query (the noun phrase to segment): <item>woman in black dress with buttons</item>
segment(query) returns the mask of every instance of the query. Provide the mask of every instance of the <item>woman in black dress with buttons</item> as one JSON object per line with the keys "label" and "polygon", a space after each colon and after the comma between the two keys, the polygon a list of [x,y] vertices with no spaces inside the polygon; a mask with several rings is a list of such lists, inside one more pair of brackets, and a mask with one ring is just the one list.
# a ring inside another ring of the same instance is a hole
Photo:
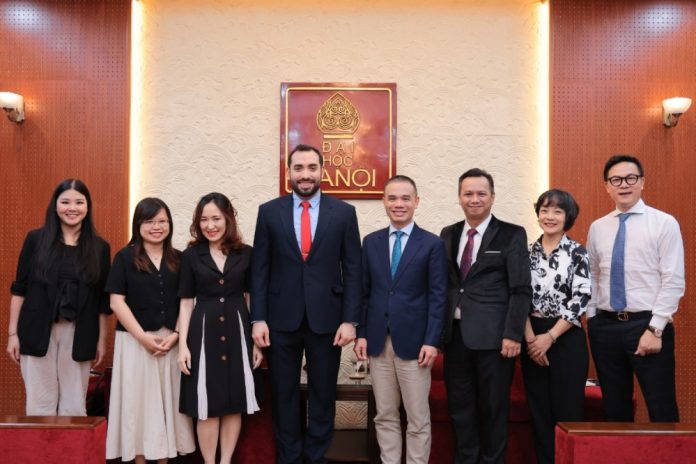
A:
{"label": "woman in black dress with buttons", "polygon": [[206,463],[213,464],[219,436],[222,464],[231,461],[241,426],[241,413],[251,414],[259,409],[255,398],[252,371],[262,361],[262,353],[251,343],[248,307],[245,295],[248,285],[251,248],[243,243],[237,227],[234,208],[227,197],[219,193],[211,193],[202,197],[195,210],[191,231],[192,239],[182,257],[179,292],[181,298],[179,321],[180,338],[179,365],[182,372],[180,412],[198,419],[197,430],[200,449]]}

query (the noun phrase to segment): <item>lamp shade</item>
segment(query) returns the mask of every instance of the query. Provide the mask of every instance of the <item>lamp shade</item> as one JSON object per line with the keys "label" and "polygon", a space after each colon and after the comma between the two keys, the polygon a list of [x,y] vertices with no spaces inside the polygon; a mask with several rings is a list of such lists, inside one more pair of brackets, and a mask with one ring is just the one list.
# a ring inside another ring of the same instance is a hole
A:
{"label": "lamp shade", "polygon": [[692,100],[690,98],[682,97],[674,97],[667,99],[663,100],[662,104],[665,113],[672,114],[681,114],[687,111],[691,105]]}
{"label": "lamp shade", "polygon": [[0,92],[0,107],[7,109],[11,109],[18,110],[23,107],[23,97],[18,94],[10,92]]}

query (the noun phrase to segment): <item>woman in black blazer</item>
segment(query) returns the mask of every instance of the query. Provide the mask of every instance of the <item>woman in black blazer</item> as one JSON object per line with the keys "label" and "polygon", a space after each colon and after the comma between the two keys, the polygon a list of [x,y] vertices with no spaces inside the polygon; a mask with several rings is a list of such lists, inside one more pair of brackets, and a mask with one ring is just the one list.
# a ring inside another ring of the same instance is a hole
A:
{"label": "woman in black blazer", "polygon": [[91,361],[96,365],[101,364],[106,348],[107,317],[110,312],[108,296],[104,291],[104,285],[109,271],[110,251],[108,243],[98,236],[92,221],[92,201],[86,185],[78,179],[66,179],[56,187],[49,203],[43,227],[28,233],[19,257],[16,278],[11,287],[11,294],[7,352],[20,366],[25,385],[27,415],[67,415],[78,416],[86,414],[85,402]]}

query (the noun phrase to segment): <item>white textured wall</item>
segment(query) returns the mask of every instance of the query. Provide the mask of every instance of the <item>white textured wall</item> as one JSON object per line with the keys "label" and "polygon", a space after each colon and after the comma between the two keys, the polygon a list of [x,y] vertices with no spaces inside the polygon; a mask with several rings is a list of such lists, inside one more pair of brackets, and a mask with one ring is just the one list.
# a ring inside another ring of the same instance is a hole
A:
{"label": "white textured wall", "polygon": [[[239,211],[239,221],[246,241],[252,242],[257,205],[278,195],[280,83],[284,81],[333,82],[397,82],[397,172],[411,176],[418,182],[421,202],[415,218],[420,225],[435,232],[463,216],[456,197],[457,176],[474,166],[489,170],[495,178],[497,195],[494,213],[500,218],[526,225],[529,234],[537,234],[531,203],[545,186],[539,176],[537,79],[538,28],[538,2],[530,0],[345,1],[341,3],[310,1],[139,0],[143,13],[142,40],[142,80],[131,83],[143,94],[135,109],[141,113],[140,137],[134,139],[136,168],[131,175],[136,199],[150,194],[162,197],[174,211],[177,247],[185,245],[194,205],[201,195],[214,190],[228,194]],[[387,224],[380,201],[356,200],[362,235]]]}

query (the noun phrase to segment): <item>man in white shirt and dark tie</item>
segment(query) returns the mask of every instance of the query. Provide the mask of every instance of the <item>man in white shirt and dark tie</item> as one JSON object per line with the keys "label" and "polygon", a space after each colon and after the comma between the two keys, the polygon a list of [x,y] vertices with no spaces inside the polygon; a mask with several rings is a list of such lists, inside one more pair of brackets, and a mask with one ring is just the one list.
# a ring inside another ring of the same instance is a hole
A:
{"label": "man in white shirt and dark tie", "polygon": [[674,217],[645,204],[641,198],[645,182],[643,167],[638,159],[629,155],[615,155],[608,160],[604,169],[605,188],[617,207],[614,211],[594,222],[590,227],[587,246],[590,260],[592,284],[592,298],[587,313],[590,318],[588,324],[590,344],[602,391],[606,417],[610,421],[633,421],[633,374],[635,373],[647,404],[650,420],[656,422],[679,422],[679,416],[676,398],[673,318],[685,288],[683,243],[679,225]]}

